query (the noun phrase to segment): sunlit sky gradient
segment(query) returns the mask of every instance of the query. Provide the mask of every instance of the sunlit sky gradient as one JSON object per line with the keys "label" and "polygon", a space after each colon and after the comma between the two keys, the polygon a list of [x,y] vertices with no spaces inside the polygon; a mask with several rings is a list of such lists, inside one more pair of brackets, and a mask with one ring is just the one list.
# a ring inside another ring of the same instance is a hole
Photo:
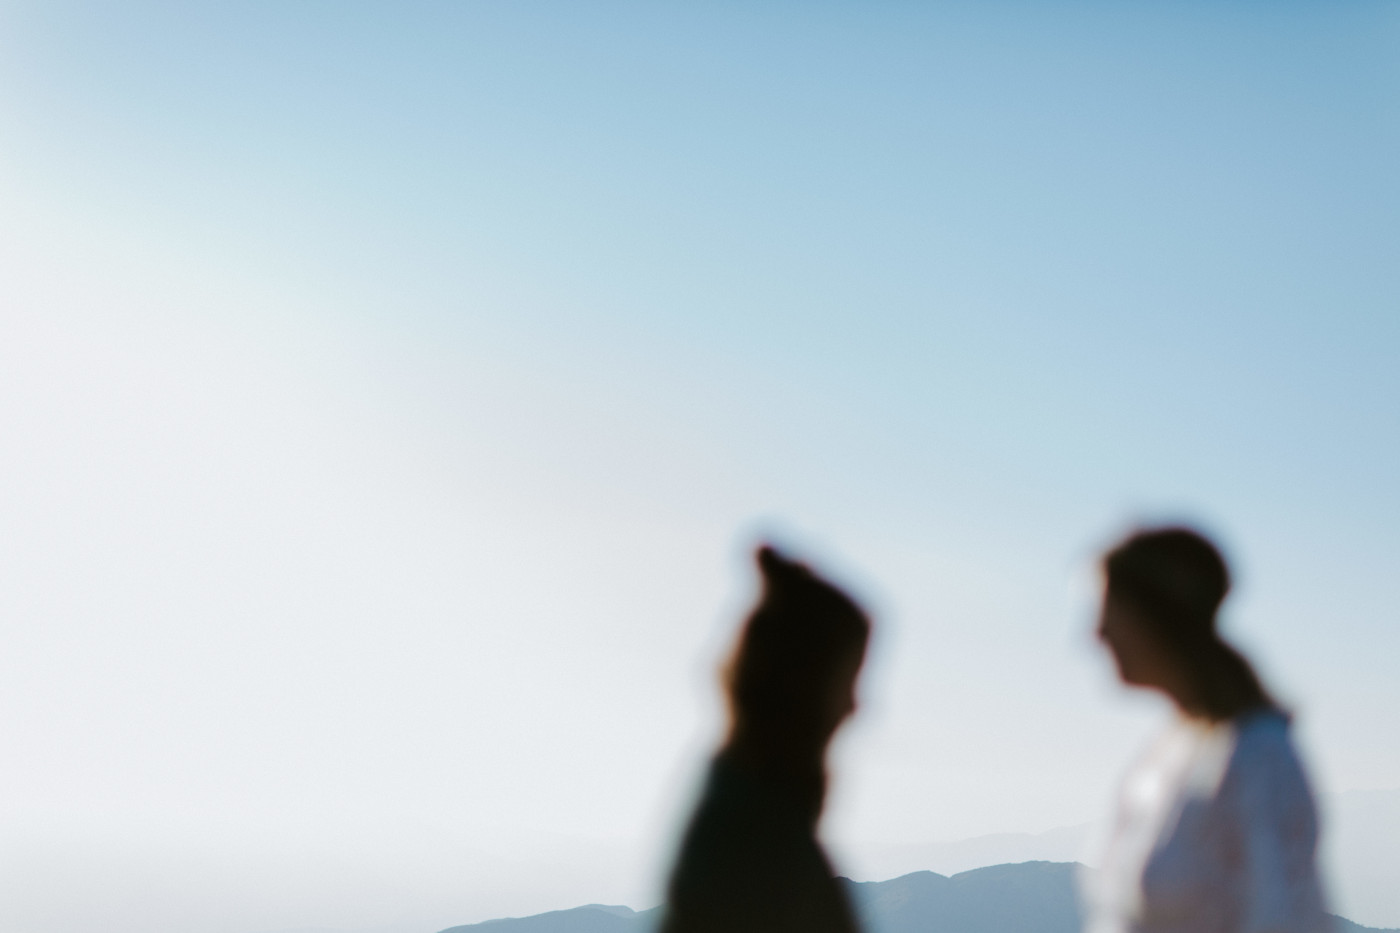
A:
{"label": "sunlit sky gradient", "polygon": [[1090,637],[1093,553],[1137,519],[1191,518],[1221,535],[1241,577],[1227,626],[1291,703],[1320,787],[1329,792],[1400,787],[1400,171],[1400,11],[1394,4],[637,3],[0,3],[0,887],[0,927],[37,933],[249,933],[303,926],[415,931],[596,901],[649,906],[695,770],[718,727],[712,668],[753,585],[745,551],[770,534],[850,583],[878,613],[861,717],[842,739],[827,831],[842,868],[858,878],[893,875],[899,845],[1076,824],[1103,816],[1118,775],[1165,711],[1119,691]]}

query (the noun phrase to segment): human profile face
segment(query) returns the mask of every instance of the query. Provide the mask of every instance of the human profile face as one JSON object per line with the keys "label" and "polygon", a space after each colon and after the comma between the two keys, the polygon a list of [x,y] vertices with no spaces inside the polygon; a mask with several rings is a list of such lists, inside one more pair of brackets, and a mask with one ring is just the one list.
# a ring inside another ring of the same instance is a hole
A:
{"label": "human profile face", "polygon": [[1166,687],[1171,677],[1171,657],[1165,646],[1144,618],[1141,611],[1131,602],[1105,589],[1096,631],[1097,636],[1113,656],[1121,680],[1127,685],[1158,688]]}
{"label": "human profile face", "polygon": [[845,652],[834,672],[827,691],[825,717],[832,731],[853,714],[857,706],[856,695],[856,686],[864,654],[863,648]]}

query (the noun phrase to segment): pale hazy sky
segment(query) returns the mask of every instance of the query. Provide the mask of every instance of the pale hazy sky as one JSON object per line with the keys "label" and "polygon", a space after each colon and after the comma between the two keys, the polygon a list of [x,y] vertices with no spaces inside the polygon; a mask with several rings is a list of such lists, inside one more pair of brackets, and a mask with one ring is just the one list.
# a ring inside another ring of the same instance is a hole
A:
{"label": "pale hazy sky", "polygon": [[1320,787],[1333,792],[1400,787],[1400,298],[1400,9],[1393,4],[787,3],[0,3],[0,887],[0,927],[37,933],[247,933],[300,926],[421,930],[596,901],[653,904],[670,837],[719,718],[712,669],[752,584],[745,551],[773,534],[850,584],[878,613],[861,717],[841,741],[827,833],[846,872],[883,877],[900,846],[1005,831],[1039,831],[1100,818],[1123,765],[1162,720],[1161,707],[1120,693],[1089,635],[1093,552],[1138,518],[1195,518],[1222,537],[1241,579],[1227,625],[1291,704]]}

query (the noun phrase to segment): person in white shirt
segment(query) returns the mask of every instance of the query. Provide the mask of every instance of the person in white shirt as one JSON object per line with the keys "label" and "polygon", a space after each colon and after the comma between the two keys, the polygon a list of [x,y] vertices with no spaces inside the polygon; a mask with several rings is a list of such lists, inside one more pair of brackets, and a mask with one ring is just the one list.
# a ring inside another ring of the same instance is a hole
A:
{"label": "person in white shirt", "polygon": [[1315,864],[1318,828],[1313,794],[1289,734],[1289,716],[1271,699],[1248,662],[1217,634],[1216,613],[1230,586],[1229,572],[1218,550],[1200,534],[1187,528],[1160,528],[1136,532],[1107,553],[1102,561],[1105,589],[1097,633],[1112,655],[1124,684],[1163,692],[1176,708],[1176,721],[1128,773],[1101,868],[1085,877],[1088,933],[1320,933],[1333,930]]}

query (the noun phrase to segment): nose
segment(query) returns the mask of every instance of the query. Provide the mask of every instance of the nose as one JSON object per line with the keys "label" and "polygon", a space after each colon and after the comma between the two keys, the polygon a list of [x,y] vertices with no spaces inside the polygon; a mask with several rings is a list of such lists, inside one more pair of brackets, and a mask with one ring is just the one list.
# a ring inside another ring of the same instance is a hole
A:
{"label": "nose", "polygon": [[1114,630],[1109,621],[1107,614],[1103,614],[1098,619],[1095,626],[1095,635],[1098,640],[1105,645],[1111,647],[1113,643]]}

